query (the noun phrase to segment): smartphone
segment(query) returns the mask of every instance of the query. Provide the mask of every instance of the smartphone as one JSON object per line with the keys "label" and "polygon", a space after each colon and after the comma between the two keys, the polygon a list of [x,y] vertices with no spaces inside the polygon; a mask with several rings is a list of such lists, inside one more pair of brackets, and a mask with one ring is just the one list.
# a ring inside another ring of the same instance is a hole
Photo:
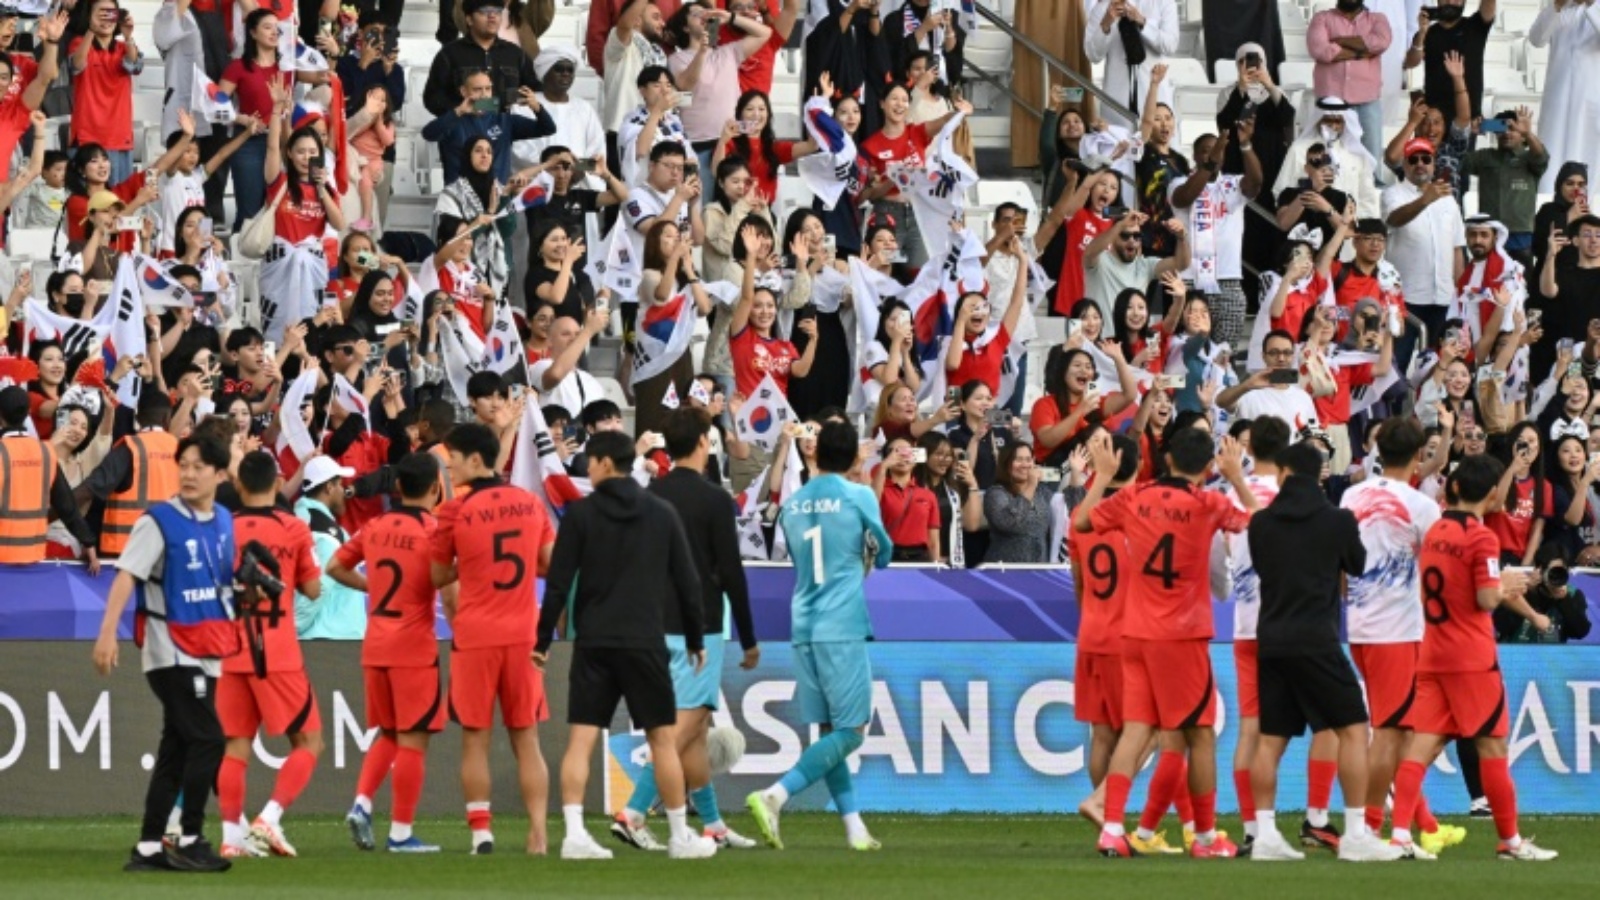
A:
{"label": "smartphone", "polygon": [[1256,69],[1261,67],[1263,62],[1262,56],[1258,53],[1254,52],[1248,52],[1244,58],[1244,64],[1247,69]]}
{"label": "smartphone", "polygon": [[1542,321],[1542,310],[1536,309],[1529,309],[1526,314],[1526,327],[1531,330],[1539,326]]}
{"label": "smartphone", "polygon": [[271,341],[265,341],[262,346],[263,350],[263,354],[265,358],[271,358],[275,359],[277,350],[277,346],[275,342]]}
{"label": "smartphone", "polygon": [[830,233],[825,235],[823,242],[824,249],[830,254],[837,254],[837,242],[836,235]]}
{"label": "smartphone", "polygon": [[738,133],[746,136],[759,134],[759,129],[753,121],[742,120],[737,123]]}
{"label": "smartphone", "polygon": [[1508,130],[1508,124],[1505,120],[1497,118],[1486,118],[1481,121],[1480,131],[1485,134],[1493,134],[1506,133]]}
{"label": "smartphone", "polygon": [[1009,410],[1001,406],[994,406],[988,412],[986,418],[989,424],[993,428],[1002,428],[1009,427],[1011,420],[1011,415]]}
{"label": "smartphone", "polygon": [[1168,390],[1184,390],[1186,387],[1186,374],[1175,374],[1173,375],[1161,375],[1157,377],[1157,384],[1158,388]]}
{"label": "smartphone", "polygon": [[607,298],[600,297],[595,300],[594,305],[595,309],[602,312],[607,311],[609,307]]}
{"label": "smartphone", "polygon": [[124,216],[116,218],[116,227],[118,231],[138,231],[141,226],[141,221],[139,217],[135,216]]}
{"label": "smartphone", "polygon": [[956,387],[949,387],[946,392],[945,399],[945,405],[958,405],[960,400],[960,388]]}
{"label": "smartphone", "polygon": [[676,107],[681,109],[690,105],[693,103],[693,93],[678,93],[676,100]]}
{"label": "smartphone", "polygon": [[916,447],[912,449],[912,459],[915,464],[926,464],[928,456],[927,451],[924,447]]}
{"label": "smartphone", "polygon": [[524,386],[520,384],[514,384],[509,387],[509,399],[514,402],[519,401],[523,398],[525,391]]}
{"label": "smartphone", "polygon": [[1566,378],[1571,379],[1583,379],[1582,363],[1575,360],[1569,363],[1566,370]]}
{"label": "smartphone", "polygon": [[1041,483],[1059,483],[1062,479],[1062,472],[1059,468],[1053,467],[1041,467],[1039,479]]}
{"label": "smartphone", "polygon": [[400,389],[404,389],[407,384],[407,373],[400,370],[391,370],[388,375],[389,379],[395,383]]}
{"label": "smartphone", "polygon": [[1246,101],[1241,108],[1237,118],[1241,121],[1247,121],[1255,119],[1257,115],[1257,105],[1252,101]]}
{"label": "smartphone", "polygon": [[486,114],[498,113],[501,108],[500,101],[492,97],[487,98],[481,98],[473,101],[472,107],[475,112]]}
{"label": "smartphone", "polygon": [[1105,218],[1115,221],[1125,217],[1130,211],[1125,207],[1118,204],[1108,207],[1105,213]]}
{"label": "smartphone", "polygon": [[1556,346],[1559,354],[1562,350],[1571,351],[1576,345],[1575,339],[1569,338],[1563,338],[1558,341]]}
{"label": "smartphone", "polygon": [[1080,319],[1069,319],[1067,323],[1068,329],[1067,333],[1070,338],[1076,336],[1081,333],[1083,326],[1083,321]]}
{"label": "smartphone", "polygon": [[399,33],[395,28],[390,28],[385,31],[383,38],[383,48],[385,56],[397,54],[399,49],[398,41]]}
{"label": "smartphone", "polygon": [[200,221],[198,228],[202,236],[209,239],[214,236],[214,224],[212,219],[208,217],[203,217]]}
{"label": "smartphone", "polygon": [[1438,7],[1423,7],[1421,10],[1422,14],[1427,18],[1431,20],[1438,19],[1440,11]]}
{"label": "smartphone", "polygon": [[1268,372],[1268,383],[1274,385],[1295,385],[1299,383],[1299,373],[1295,369],[1289,368],[1284,369],[1275,369]]}
{"label": "smartphone", "polygon": [[968,457],[965,449],[958,448],[954,450],[954,458],[957,463],[963,463],[967,461]]}
{"label": "smartphone", "polygon": [[562,434],[564,440],[576,444],[580,445],[584,443],[586,438],[586,432],[581,422],[570,421],[564,426]]}
{"label": "smartphone", "polygon": [[590,159],[576,159],[574,166],[574,170],[577,174],[586,175],[594,172],[595,168],[594,161]]}
{"label": "smartphone", "polygon": [[369,270],[375,269],[379,268],[381,261],[377,254],[366,251],[362,251],[357,253],[356,261],[358,265]]}
{"label": "smartphone", "polygon": [[340,302],[339,294],[333,290],[324,290],[322,293],[321,308],[339,307]]}

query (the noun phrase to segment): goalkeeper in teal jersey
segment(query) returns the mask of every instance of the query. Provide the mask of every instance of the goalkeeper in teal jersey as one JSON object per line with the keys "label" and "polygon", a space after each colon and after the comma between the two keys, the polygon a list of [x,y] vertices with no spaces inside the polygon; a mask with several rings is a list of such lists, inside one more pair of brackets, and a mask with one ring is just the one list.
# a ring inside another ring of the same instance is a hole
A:
{"label": "goalkeeper in teal jersey", "polygon": [[870,567],[887,567],[894,547],[882,522],[877,499],[869,488],[847,481],[843,475],[853,467],[859,451],[859,437],[852,427],[841,423],[828,423],[817,437],[816,460],[821,473],[784,502],[779,520],[793,563],[796,578],[792,609],[792,634],[798,698],[804,721],[821,725],[822,737],[804,751],[796,766],[771,788],[751,794],[746,801],[769,845],[782,849],[778,816],[788,798],[824,780],[846,827],[848,844],[857,851],[879,849],[859,816],[846,758],[860,747],[871,716],[872,676],[866,645],[872,634],[863,588]]}

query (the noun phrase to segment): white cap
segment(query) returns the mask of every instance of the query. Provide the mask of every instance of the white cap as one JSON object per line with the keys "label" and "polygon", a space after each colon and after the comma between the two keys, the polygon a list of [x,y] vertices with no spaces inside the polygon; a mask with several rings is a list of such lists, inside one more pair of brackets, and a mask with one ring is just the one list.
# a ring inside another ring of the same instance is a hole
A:
{"label": "white cap", "polygon": [[339,465],[327,456],[318,456],[313,458],[306,464],[302,487],[302,494],[310,494],[319,487],[336,478],[344,479],[353,477],[357,474],[353,468]]}

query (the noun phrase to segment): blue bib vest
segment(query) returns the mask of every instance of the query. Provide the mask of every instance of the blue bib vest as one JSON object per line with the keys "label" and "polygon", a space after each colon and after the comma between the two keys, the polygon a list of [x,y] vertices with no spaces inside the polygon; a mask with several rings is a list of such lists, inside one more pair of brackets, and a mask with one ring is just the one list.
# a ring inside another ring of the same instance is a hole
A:
{"label": "blue bib vest", "polygon": [[164,620],[174,645],[185,654],[200,659],[220,659],[236,654],[243,644],[234,622],[235,612],[232,600],[233,564],[233,524],[230,512],[217,505],[212,521],[202,522],[184,514],[169,503],[158,503],[145,510],[161,530],[165,547],[164,565],[159,582],[166,609],[156,610],[149,608],[146,585],[138,585],[135,625],[135,642],[142,647],[146,618]]}

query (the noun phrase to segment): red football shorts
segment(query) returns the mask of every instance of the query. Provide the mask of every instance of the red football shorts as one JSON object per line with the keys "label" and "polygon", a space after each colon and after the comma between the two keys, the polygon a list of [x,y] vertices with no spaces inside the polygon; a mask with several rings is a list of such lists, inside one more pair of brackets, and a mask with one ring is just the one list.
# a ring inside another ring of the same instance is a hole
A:
{"label": "red football shorts", "polygon": [[1237,690],[1240,717],[1260,718],[1260,695],[1259,691],[1257,641],[1253,639],[1243,639],[1233,642],[1233,651],[1236,670]]}
{"label": "red football shorts", "polygon": [[1351,655],[1364,681],[1371,726],[1375,728],[1410,729],[1414,727],[1414,714],[1420,641],[1388,644],[1350,644]]}
{"label": "red football shorts", "polygon": [[1412,715],[1413,727],[1417,733],[1453,737],[1506,737],[1510,731],[1503,675],[1497,670],[1492,672],[1419,673]]}
{"label": "red football shorts", "polygon": [[402,732],[438,732],[444,729],[446,711],[439,666],[422,667],[364,667],[364,677],[367,727]]}
{"label": "red football shorts", "polygon": [[1122,662],[1119,655],[1078,652],[1076,660],[1075,671],[1075,718],[1081,722],[1106,726],[1119,731],[1123,728],[1123,706],[1124,700]]}
{"label": "red football shorts", "polygon": [[253,738],[259,729],[270,736],[321,731],[319,707],[305,670],[291,672],[269,672],[266,678],[258,678],[251,674],[223,673],[218,682],[216,702],[217,713],[226,738]]}
{"label": "red football shorts", "polygon": [[468,729],[485,729],[493,727],[495,702],[498,698],[503,726],[514,729],[530,727],[550,717],[544,686],[543,674],[531,661],[532,643],[452,651],[449,699],[452,719]]}
{"label": "red football shorts", "polygon": [[1124,699],[1123,720],[1148,724],[1162,730],[1177,730],[1194,727],[1214,726],[1216,714],[1216,692],[1209,654],[1209,642],[1205,639],[1177,640],[1172,641],[1125,638],[1122,658]]}

